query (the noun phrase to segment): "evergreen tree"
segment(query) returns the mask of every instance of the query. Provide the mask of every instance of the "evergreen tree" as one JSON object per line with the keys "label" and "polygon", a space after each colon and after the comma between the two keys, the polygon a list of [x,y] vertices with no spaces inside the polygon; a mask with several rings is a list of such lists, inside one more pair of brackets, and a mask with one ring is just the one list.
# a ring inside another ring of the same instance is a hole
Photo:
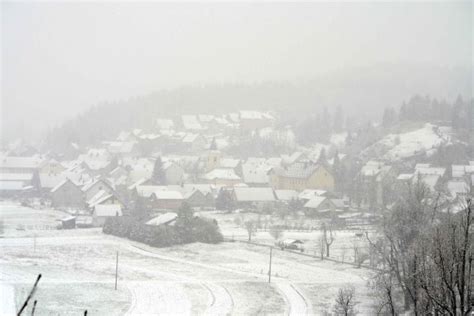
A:
{"label": "evergreen tree", "polygon": [[340,104],[339,107],[338,105],[334,114],[333,123],[333,131],[337,133],[341,132],[343,129],[343,123],[344,117],[343,119],[343,114]]}
{"label": "evergreen tree", "polygon": [[320,152],[319,157],[317,161],[318,164],[323,165],[327,165],[326,153],[325,148],[322,148]]}
{"label": "evergreen tree", "polygon": [[152,175],[151,180],[155,185],[166,185],[166,176],[165,172],[163,168],[163,163],[161,157],[158,157],[155,162],[155,163]]}
{"label": "evergreen tree", "polygon": [[216,138],[214,136],[210,145],[210,150],[217,150]]}

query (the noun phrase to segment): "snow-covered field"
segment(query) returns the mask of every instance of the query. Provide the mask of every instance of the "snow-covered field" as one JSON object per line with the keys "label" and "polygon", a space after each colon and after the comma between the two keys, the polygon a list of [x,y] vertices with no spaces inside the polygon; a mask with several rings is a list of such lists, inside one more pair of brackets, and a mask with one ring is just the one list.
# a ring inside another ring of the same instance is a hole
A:
{"label": "snow-covered field", "polygon": [[[38,301],[35,315],[76,315],[87,309],[91,315],[118,315],[187,314],[224,315],[286,314],[297,315],[330,312],[338,288],[351,283],[357,288],[358,310],[363,314],[371,313],[371,293],[366,284],[371,272],[346,265],[304,257],[274,249],[273,255],[272,282],[268,284],[269,249],[242,243],[222,243],[218,245],[193,244],[157,249],[130,241],[102,234],[98,229],[64,231],[56,230],[15,231],[6,230],[4,238],[0,239],[0,280],[2,315],[7,315],[18,309],[39,272],[43,275],[34,298]],[[4,220],[6,226],[26,217],[33,221],[39,214],[23,208],[1,205],[0,214],[9,214]],[[114,290],[116,252],[119,252],[118,290]]]}

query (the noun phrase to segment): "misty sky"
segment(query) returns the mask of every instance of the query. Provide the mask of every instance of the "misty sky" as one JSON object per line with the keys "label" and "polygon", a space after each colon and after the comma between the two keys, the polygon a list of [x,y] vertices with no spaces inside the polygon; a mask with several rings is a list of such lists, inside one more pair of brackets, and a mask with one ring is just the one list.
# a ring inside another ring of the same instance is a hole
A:
{"label": "misty sky", "polygon": [[337,69],[381,63],[429,63],[446,66],[472,66],[472,2],[434,3],[425,2],[409,3],[340,3],[257,4],[245,3],[236,4],[98,3],[2,3],[2,123],[37,126],[50,125],[102,101],[118,99],[187,84],[305,79]]}

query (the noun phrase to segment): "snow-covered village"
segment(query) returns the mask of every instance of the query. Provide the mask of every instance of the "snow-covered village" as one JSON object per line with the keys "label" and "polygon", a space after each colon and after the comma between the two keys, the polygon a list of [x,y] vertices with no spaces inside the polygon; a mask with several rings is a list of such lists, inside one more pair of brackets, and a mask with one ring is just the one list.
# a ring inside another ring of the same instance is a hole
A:
{"label": "snow-covered village", "polygon": [[[274,84],[183,88],[102,103],[65,118],[42,133],[31,132],[33,124],[2,114],[3,126],[15,122],[17,131],[8,128],[1,140],[0,167],[0,315],[471,315],[474,305],[472,198],[474,194],[474,98],[454,84],[449,93],[410,87],[388,99],[383,87],[371,97],[359,96],[350,77],[344,84],[345,98],[325,97],[324,89],[316,94],[305,88]],[[21,8],[5,5],[3,16],[21,15]]]}

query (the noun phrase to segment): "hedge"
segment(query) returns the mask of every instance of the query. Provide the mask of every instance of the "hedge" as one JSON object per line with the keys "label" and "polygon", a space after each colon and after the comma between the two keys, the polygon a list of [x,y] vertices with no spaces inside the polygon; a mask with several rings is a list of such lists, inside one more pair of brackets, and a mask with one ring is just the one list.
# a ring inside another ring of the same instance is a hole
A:
{"label": "hedge", "polygon": [[183,244],[195,242],[212,243],[218,243],[223,241],[223,237],[216,222],[211,220],[204,219],[197,217],[190,219],[183,219],[178,217],[174,226],[163,225],[155,226],[145,224],[132,217],[121,216],[123,217],[110,217],[105,222],[103,228],[104,233],[126,238],[136,241],[141,242],[154,247],[165,247],[179,244]]}

